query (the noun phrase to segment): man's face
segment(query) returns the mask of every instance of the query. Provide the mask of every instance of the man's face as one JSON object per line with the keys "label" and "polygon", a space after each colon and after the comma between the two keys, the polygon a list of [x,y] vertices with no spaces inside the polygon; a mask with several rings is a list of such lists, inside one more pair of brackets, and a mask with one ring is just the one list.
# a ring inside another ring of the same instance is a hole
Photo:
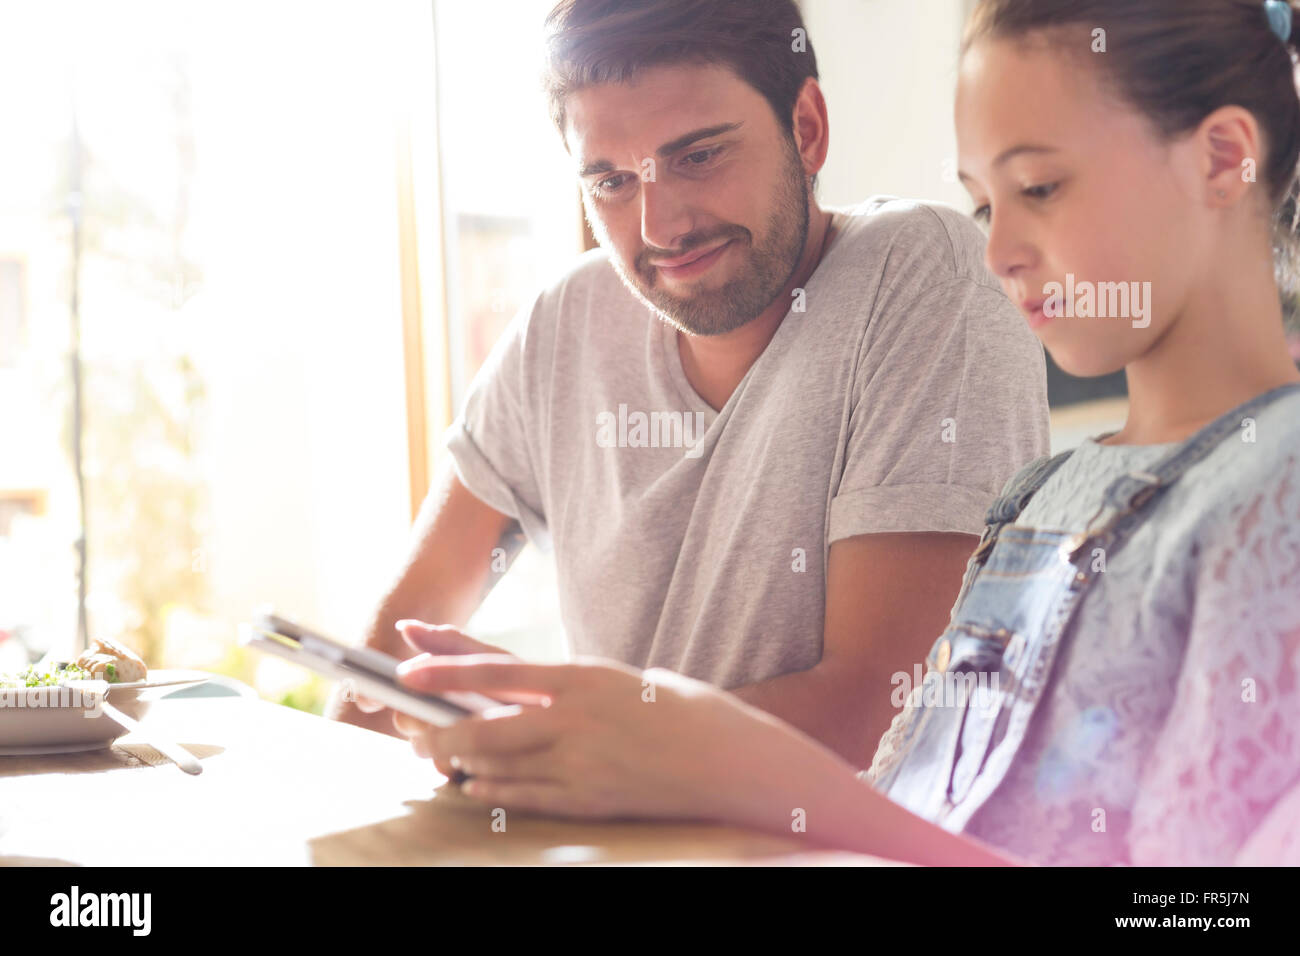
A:
{"label": "man's face", "polygon": [[626,286],[676,327],[691,334],[716,335],[731,331],[758,317],[785,288],[803,252],[809,225],[808,188],[801,159],[764,97],[726,68],[678,64],[645,70],[627,84],[605,83],[577,91],[567,98],[566,143],[578,166],[587,218]]}

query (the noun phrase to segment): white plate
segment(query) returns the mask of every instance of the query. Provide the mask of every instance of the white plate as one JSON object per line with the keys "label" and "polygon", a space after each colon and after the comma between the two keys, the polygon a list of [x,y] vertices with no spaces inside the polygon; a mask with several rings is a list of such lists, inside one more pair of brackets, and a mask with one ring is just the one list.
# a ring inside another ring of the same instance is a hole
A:
{"label": "white plate", "polygon": [[173,688],[181,685],[203,683],[212,676],[205,672],[194,670],[159,669],[150,671],[147,680],[109,684],[110,694],[115,704],[129,696],[129,692],[139,692],[161,687]]}
{"label": "white plate", "polygon": [[[0,691],[0,756],[63,753],[104,748],[126,734],[127,730],[97,710],[97,695],[105,695],[123,713],[138,720],[142,718],[152,702],[173,689],[206,681],[210,676],[202,671],[158,669],[150,672],[147,680],[116,684],[99,681],[79,682],[79,693],[58,693],[72,688],[47,687]],[[16,706],[15,696],[23,694],[23,706]]]}

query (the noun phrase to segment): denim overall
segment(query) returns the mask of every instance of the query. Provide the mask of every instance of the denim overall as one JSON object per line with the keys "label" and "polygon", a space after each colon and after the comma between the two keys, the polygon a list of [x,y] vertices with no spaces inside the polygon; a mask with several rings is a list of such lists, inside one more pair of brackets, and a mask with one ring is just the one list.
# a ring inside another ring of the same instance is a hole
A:
{"label": "denim overall", "polygon": [[1146,472],[1133,472],[1117,478],[1105,491],[1103,503],[1081,535],[1019,527],[1013,523],[1032,496],[1073,451],[1034,461],[1017,475],[987,513],[985,534],[969,563],[949,626],[926,656],[927,672],[900,729],[895,754],[874,782],[875,788],[906,808],[954,833],[961,831],[1009,773],[1051,676],[1054,659],[1077,607],[1095,579],[1093,548],[1116,552],[1149,513],[1153,501],[1224,440],[1240,432],[1242,421],[1285,395],[1300,390],[1300,385],[1288,385],[1265,393],[1216,420],[1183,443]]}

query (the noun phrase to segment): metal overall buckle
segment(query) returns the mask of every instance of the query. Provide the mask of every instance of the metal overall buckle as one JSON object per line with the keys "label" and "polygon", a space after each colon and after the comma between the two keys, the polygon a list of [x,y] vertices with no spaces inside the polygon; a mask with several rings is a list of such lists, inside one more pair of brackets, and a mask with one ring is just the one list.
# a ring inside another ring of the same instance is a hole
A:
{"label": "metal overall buckle", "polygon": [[1116,513],[1100,527],[1093,524],[1105,511],[1108,505],[1104,500],[1102,504],[1085,525],[1086,531],[1069,536],[1060,546],[1061,556],[1066,563],[1073,563],[1078,553],[1093,538],[1109,539],[1112,530],[1119,521],[1140,509],[1150,500],[1163,484],[1159,477],[1149,472],[1136,471],[1128,473],[1127,477],[1143,482],[1145,486],[1132,495],[1124,509]]}

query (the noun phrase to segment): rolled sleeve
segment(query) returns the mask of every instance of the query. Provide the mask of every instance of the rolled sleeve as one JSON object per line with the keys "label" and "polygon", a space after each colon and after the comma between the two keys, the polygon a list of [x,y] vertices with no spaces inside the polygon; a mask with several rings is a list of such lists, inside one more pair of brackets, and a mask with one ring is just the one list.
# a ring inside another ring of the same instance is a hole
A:
{"label": "rolled sleeve", "polygon": [[468,490],[487,505],[518,521],[529,540],[545,551],[552,548],[544,504],[543,485],[537,462],[541,460],[536,444],[548,431],[545,420],[547,404],[543,375],[539,369],[540,331],[533,320],[542,315],[540,297],[533,307],[521,310],[511,321],[471,383],[461,413],[443,435],[443,445],[451,455],[458,478]]}
{"label": "rolled sleeve", "polygon": [[829,539],[831,543],[852,536],[876,533],[903,533],[916,532],[981,534],[991,498],[986,490],[952,485],[892,485],[849,492],[836,496],[831,505]]}
{"label": "rolled sleeve", "polygon": [[1047,453],[1050,443],[1045,362],[1042,349],[1014,307],[1001,292],[964,276],[934,285],[918,295],[890,295],[868,329],[859,359],[843,471],[830,508],[828,543],[855,535],[886,532],[981,533],[988,508],[1011,476],[1027,463]]}
{"label": "rolled sleeve", "polygon": [[499,512],[517,520],[530,541],[546,552],[552,549],[548,526],[543,515],[518,494],[474,440],[463,419],[457,419],[444,435],[444,445],[451,454],[454,467],[459,480],[474,496]]}

